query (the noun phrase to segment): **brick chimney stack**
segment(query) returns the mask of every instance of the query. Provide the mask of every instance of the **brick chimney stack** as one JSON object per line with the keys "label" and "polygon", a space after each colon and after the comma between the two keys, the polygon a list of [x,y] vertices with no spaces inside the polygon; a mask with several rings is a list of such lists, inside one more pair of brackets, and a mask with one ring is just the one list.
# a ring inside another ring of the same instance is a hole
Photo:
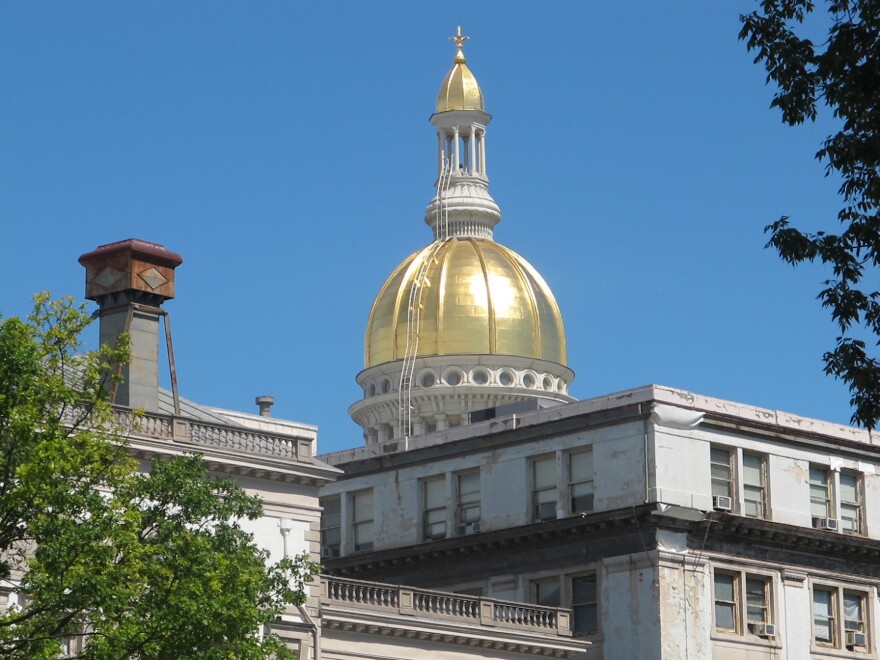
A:
{"label": "brick chimney stack", "polygon": [[158,412],[158,357],[159,319],[165,312],[160,308],[164,301],[174,297],[174,269],[183,262],[180,255],[165,249],[162,245],[137,239],[129,239],[101,246],[79,257],[79,263],[86,268],[86,298],[98,303],[100,343],[114,345],[121,333],[128,332],[130,337],[130,361],[123,371],[124,380],[117,389],[114,403],[132,408],[141,408],[148,412]]}

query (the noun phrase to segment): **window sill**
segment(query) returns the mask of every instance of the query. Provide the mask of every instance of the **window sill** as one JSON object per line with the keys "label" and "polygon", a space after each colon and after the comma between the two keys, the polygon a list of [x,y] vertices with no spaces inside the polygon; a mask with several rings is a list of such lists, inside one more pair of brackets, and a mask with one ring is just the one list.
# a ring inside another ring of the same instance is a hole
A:
{"label": "window sill", "polygon": [[722,630],[714,629],[710,636],[713,642],[722,642],[737,646],[752,646],[758,648],[771,649],[781,649],[783,645],[781,634],[771,638],[760,637],[749,633],[744,634],[740,634],[733,631],[726,632]]}
{"label": "window sill", "polygon": [[855,648],[852,650],[811,643],[811,655],[816,658],[878,658],[877,653],[866,648]]}

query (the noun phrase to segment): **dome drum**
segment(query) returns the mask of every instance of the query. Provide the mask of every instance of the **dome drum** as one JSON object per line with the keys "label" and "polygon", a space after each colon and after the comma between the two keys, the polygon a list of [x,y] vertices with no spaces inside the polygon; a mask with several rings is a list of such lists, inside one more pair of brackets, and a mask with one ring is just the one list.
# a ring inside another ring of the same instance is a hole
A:
{"label": "dome drum", "polygon": [[[574,377],[572,370],[556,363],[514,356],[494,356],[465,354],[419,358],[414,363],[410,402],[416,435],[469,423],[471,412],[534,398],[560,404],[571,402],[573,398],[567,394],[567,387]],[[368,444],[393,440],[399,437],[400,374],[404,361],[397,361],[366,369],[356,378],[364,391],[364,398],[350,407],[349,412],[354,421],[364,428]]]}

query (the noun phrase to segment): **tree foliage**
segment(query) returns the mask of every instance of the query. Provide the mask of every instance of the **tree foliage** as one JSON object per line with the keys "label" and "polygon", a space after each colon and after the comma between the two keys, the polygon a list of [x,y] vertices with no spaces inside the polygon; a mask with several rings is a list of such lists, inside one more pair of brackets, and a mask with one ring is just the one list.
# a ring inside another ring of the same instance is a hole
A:
{"label": "tree foliage", "polygon": [[28,323],[13,317],[0,323],[0,591],[12,591],[12,605],[0,613],[0,657],[34,660],[60,657],[63,641],[74,638],[72,656],[86,659],[155,658],[196,658],[205,659],[291,657],[277,637],[262,634],[265,625],[274,620],[286,604],[304,602],[304,585],[317,568],[302,556],[267,567],[265,555],[236,521],[261,516],[261,504],[230,480],[209,478],[199,456],[154,461],[146,472],[126,452],[125,433],[107,400],[116,373],[108,366],[126,359],[127,345],[79,355],[79,335],[90,319],[69,300],[52,302],[41,294]]}
{"label": "tree foliage", "polygon": [[843,204],[837,215],[838,224],[835,230],[803,232],[791,226],[786,216],[768,226],[769,246],[775,248],[782,259],[794,265],[807,261],[819,261],[830,266],[833,275],[817,295],[823,307],[827,307],[840,331],[835,347],[824,355],[825,371],[849,384],[853,408],[852,422],[874,429],[880,419],[880,363],[876,357],[880,334],[880,292],[876,283],[880,261],[880,36],[880,0],[831,0],[825,3],[830,23],[826,41],[818,45],[803,35],[805,23],[815,8],[812,0],[762,0],[759,11],[743,16],[740,36],[768,71],[767,79],[779,87],[770,105],[780,109],[783,122],[792,126],[816,119],[819,109],[829,109],[840,124],[840,130],[826,138],[815,157],[825,163],[827,173],[839,176],[842,182],[839,191]]}

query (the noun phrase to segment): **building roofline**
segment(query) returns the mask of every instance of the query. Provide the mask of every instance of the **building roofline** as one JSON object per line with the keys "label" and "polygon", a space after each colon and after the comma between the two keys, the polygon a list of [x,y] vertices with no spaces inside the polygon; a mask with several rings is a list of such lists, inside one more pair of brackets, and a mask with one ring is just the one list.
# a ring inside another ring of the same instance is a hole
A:
{"label": "building roofline", "polygon": [[787,440],[797,439],[828,442],[853,449],[880,450],[880,437],[871,431],[780,411],[707,396],[667,386],[652,384],[557,406],[447,429],[422,436],[376,444],[320,455],[320,459],[331,465],[342,466],[349,472],[356,463],[392,465],[398,466],[408,462],[418,462],[426,450],[435,458],[437,453],[457,453],[490,436],[496,437],[499,432],[517,432],[509,437],[512,443],[559,430],[584,417],[592,417],[596,426],[647,415],[658,403],[704,414],[703,420],[711,425],[731,426],[746,432],[773,433]]}

